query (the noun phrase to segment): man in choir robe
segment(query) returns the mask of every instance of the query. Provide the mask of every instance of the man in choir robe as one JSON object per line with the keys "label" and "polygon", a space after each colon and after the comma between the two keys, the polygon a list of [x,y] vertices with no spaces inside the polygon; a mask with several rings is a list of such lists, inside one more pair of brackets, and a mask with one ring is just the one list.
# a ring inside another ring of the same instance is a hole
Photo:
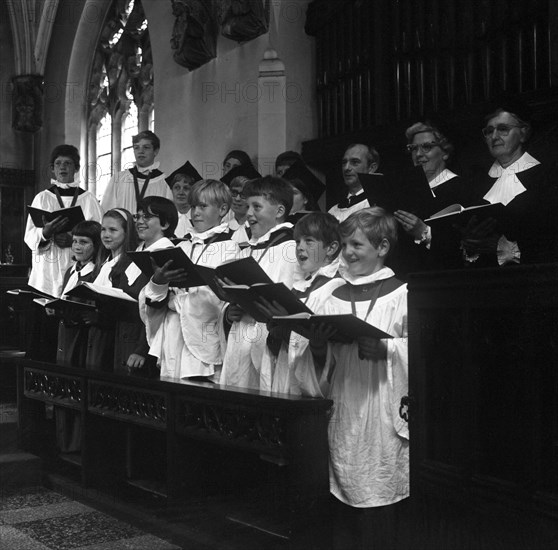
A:
{"label": "man in choir robe", "polygon": [[345,220],[352,213],[370,206],[362,187],[358,174],[371,174],[377,171],[379,166],[379,155],[374,147],[362,144],[352,144],[346,150],[343,158],[342,165],[343,178],[347,189],[347,196],[337,204],[330,209],[329,213],[333,215],[341,222]]}
{"label": "man in choir robe", "polygon": [[132,138],[134,155],[136,160],[135,164],[132,168],[119,172],[110,180],[101,202],[101,206],[105,212],[114,208],[123,208],[135,214],[138,204],[146,196],[161,196],[173,200],[173,195],[165,180],[165,174],[159,170],[160,163],[155,159],[160,149],[160,141],[156,134],[150,131],[143,131]]}

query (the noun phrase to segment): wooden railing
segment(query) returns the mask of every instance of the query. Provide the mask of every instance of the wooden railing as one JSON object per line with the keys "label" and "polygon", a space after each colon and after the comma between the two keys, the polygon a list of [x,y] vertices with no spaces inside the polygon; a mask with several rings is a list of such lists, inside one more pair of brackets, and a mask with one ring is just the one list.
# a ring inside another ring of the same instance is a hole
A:
{"label": "wooden railing", "polygon": [[[23,359],[19,364],[18,399],[21,445],[23,449],[47,457],[54,452],[54,423],[45,419],[45,410],[61,408],[79,413],[81,437],[81,472],[83,485],[87,487],[102,483],[112,485],[152,476],[162,483],[162,493],[173,499],[184,499],[196,494],[233,490],[251,500],[256,498],[266,503],[262,508],[280,510],[288,515],[288,538],[296,531],[295,525],[308,524],[329,494],[327,432],[327,412],[332,403],[328,400],[298,397],[220,386],[208,383],[166,379],[156,380],[64,367]],[[257,525],[258,517],[251,517],[250,524]],[[271,482],[275,489],[268,492]]]}

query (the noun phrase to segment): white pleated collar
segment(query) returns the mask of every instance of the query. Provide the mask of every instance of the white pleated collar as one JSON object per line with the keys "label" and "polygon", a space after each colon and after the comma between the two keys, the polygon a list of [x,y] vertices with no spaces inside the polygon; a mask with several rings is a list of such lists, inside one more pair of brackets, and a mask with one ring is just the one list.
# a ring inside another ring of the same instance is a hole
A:
{"label": "white pleated collar", "polygon": [[524,153],[519,159],[504,169],[499,162],[495,161],[488,173],[490,177],[497,178],[493,185],[483,198],[493,204],[499,202],[506,205],[510,202],[517,196],[526,190],[517,176],[517,174],[525,171],[541,163],[528,153]]}

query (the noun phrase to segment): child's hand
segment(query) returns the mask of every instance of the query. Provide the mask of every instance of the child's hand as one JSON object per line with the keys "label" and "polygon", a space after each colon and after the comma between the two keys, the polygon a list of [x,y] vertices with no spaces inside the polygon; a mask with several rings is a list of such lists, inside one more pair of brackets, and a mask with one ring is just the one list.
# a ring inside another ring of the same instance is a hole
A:
{"label": "child's hand", "polygon": [[226,316],[227,320],[231,323],[236,322],[241,320],[245,313],[243,309],[239,305],[235,304],[230,304],[227,309]]}
{"label": "child's hand", "polygon": [[260,296],[254,303],[257,308],[265,315],[268,320],[275,316],[283,316],[288,315],[288,311],[276,301],[270,302],[264,298]]}
{"label": "child's hand", "polygon": [[217,295],[220,300],[227,302],[232,302],[232,297],[226,291],[223,287],[225,285],[235,285],[230,279],[226,278],[223,279],[216,276],[214,278],[215,285],[219,287],[220,291]]}
{"label": "child's hand", "polygon": [[369,337],[361,337],[357,339],[358,346],[359,358],[373,360],[373,361],[384,360],[387,358],[387,344],[382,340]]}
{"label": "child's hand", "polygon": [[310,347],[313,352],[319,350],[326,350],[328,340],[332,339],[338,330],[329,324],[320,323],[319,324],[311,325],[307,335]]}
{"label": "child's hand", "polygon": [[144,366],[145,361],[145,357],[141,355],[134,353],[132,353],[128,358],[126,365],[127,366],[129,371],[136,370],[134,369],[139,369]]}
{"label": "child's hand", "polygon": [[47,223],[45,218],[43,215],[43,222],[44,226],[42,231],[43,237],[46,241],[61,231],[68,221],[67,217],[58,216],[49,222]]}
{"label": "child's hand", "polygon": [[154,273],[152,277],[153,283],[159,285],[169,284],[172,281],[176,286],[180,286],[181,281],[185,280],[187,273],[183,268],[175,269],[171,269],[172,260],[167,261],[164,265],[159,268],[152,258],[151,261]]}

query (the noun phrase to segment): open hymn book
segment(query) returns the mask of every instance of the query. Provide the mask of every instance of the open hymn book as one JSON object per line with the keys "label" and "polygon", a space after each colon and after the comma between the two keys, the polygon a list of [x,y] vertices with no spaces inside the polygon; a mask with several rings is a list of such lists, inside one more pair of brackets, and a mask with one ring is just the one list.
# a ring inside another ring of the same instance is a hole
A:
{"label": "open hymn book", "polygon": [[42,297],[32,300],[36,303],[44,307],[54,309],[68,309],[89,310],[94,309],[102,304],[111,308],[124,312],[127,305],[132,303],[132,307],[137,308],[137,300],[127,294],[122,290],[118,288],[108,287],[87,282],[80,282],[63,297],[58,298],[50,297]]}
{"label": "open hymn book", "polygon": [[490,217],[497,218],[502,214],[504,207],[502,203],[497,203],[493,204],[487,203],[464,208],[461,204],[453,204],[432,215],[430,218],[424,220],[428,225],[436,224],[438,220],[442,220],[447,219],[455,222],[461,225],[466,224],[474,215],[481,221]]}
{"label": "open hymn book", "polygon": [[311,326],[322,324],[333,326],[337,330],[337,334],[333,338],[334,341],[347,342],[351,342],[355,340],[359,337],[369,337],[379,339],[390,339],[394,337],[387,333],[351,314],[325,315],[317,315],[309,313],[301,313],[292,315],[273,317],[273,322],[280,325],[286,325],[294,331],[299,333],[305,336]]}

